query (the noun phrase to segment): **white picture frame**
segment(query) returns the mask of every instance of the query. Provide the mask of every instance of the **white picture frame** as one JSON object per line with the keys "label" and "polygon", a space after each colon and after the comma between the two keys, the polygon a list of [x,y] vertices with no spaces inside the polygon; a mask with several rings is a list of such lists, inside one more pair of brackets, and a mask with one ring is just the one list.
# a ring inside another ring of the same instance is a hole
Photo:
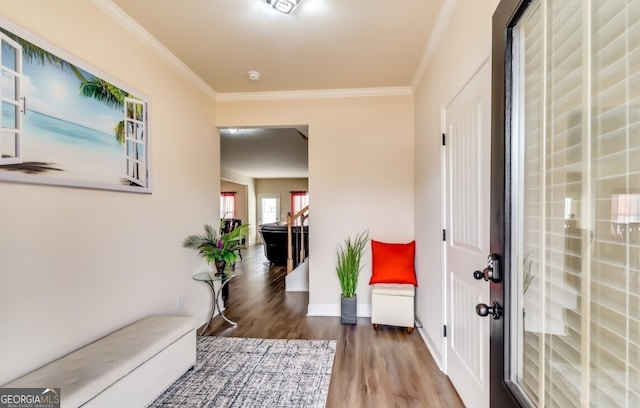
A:
{"label": "white picture frame", "polygon": [[151,193],[151,158],[150,99],[140,92],[112,78],[5,19],[0,18],[0,182],[15,182],[143,193]]}

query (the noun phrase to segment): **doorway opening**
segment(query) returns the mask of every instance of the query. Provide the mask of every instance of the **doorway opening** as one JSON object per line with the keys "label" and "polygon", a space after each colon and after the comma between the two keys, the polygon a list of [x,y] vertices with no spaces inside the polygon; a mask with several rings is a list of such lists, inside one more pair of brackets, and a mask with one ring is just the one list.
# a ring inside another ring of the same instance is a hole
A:
{"label": "doorway opening", "polygon": [[[308,270],[304,272],[303,284],[290,282],[294,273],[287,274],[287,266],[297,259],[296,265],[303,262],[305,258],[295,257],[300,252],[289,249],[287,221],[289,214],[298,211],[295,206],[302,191],[308,199],[309,188],[308,167],[308,125],[287,127],[236,127],[219,129],[220,137],[220,151],[221,179],[241,185],[246,187],[247,194],[246,203],[247,211],[243,223],[249,223],[249,245],[259,245],[264,256],[264,265],[269,268],[284,267],[285,271],[283,278],[287,281],[283,285],[288,291],[292,289],[308,291]],[[306,237],[305,256],[308,255],[308,225],[304,225]],[[293,226],[293,236],[296,232],[302,226]]]}

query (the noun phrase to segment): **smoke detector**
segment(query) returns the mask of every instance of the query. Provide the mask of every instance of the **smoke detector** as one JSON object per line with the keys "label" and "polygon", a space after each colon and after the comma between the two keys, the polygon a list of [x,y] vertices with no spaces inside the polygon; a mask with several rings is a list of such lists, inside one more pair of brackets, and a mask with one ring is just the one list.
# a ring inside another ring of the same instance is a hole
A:
{"label": "smoke detector", "polygon": [[256,81],[259,80],[261,75],[260,72],[256,71],[248,71],[247,76],[248,74],[248,78],[252,81]]}

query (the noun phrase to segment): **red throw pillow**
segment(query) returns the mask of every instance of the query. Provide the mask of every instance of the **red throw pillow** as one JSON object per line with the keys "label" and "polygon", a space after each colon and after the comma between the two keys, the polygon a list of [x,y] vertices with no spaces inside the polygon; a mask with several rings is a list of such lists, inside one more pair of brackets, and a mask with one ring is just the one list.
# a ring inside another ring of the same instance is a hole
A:
{"label": "red throw pillow", "polygon": [[387,243],[371,240],[372,250],[372,275],[369,284],[384,283],[393,283],[412,284],[417,287],[417,283],[414,266],[415,248],[415,241],[405,244]]}

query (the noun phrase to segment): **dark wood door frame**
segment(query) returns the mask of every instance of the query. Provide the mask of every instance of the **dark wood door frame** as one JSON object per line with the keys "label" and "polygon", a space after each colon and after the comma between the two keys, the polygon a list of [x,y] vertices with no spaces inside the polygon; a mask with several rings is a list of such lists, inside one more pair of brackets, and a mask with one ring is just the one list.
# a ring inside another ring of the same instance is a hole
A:
{"label": "dark wood door frame", "polygon": [[510,367],[509,356],[517,350],[510,350],[511,311],[510,306],[510,275],[511,255],[509,251],[511,238],[510,234],[511,204],[511,109],[511,94],[512,28],[532,0],[501,0],[493,16],[492,29],[492,110],[491,183],[491,232],[490,251],[501,256],[503,276],[502,282],[491,283],[491,299],[504,307],[504,315],[499,319],[491,319],[490,330],[490,406],[494,408],[504,408],[522,406],[528,406],[524,397],[509,379]]}

